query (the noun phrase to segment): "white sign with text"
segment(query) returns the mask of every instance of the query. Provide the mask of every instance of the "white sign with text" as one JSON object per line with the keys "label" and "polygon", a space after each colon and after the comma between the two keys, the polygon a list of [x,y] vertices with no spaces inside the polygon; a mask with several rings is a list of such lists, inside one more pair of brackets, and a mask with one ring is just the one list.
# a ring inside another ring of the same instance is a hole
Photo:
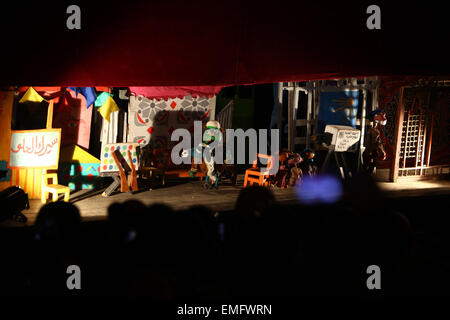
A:
{"label": "white sign with text", "polygon": [[60,143],[61,135],[61,129],[45,129],[41,130],[29,130],[11,131],[10,158],[9,167],[30,168],[43,168],[56,169],[58,166]]}
{"label": "white sign with text", "polygon": [[360,130],[354,128],[349,126],[331,125],[327,125],[324,131],[333,134],[332,140],[330,144],[335,146],[335,151],[340,152],[351,151],[355,145],[359,142],[360,136]]}

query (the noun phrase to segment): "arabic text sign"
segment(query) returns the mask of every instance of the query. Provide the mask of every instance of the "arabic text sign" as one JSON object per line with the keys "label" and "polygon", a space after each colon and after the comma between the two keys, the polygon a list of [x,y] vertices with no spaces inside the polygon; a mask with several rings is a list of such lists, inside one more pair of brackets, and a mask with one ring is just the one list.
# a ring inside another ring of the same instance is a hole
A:
{"label": "arabic text sign", "polygon": [[46,129],[42,130],[30,130],[12,131],[11,134],[10,157],[10,167],[24,167],[57,169],[58,165],[61,133],[61,129]]}
{"label": "arabic text sign", "polygon": [[324,131],[330,133],[333,135],[332,139],[331,144],[335,146],[335,151],[340,152],[352,151],[356,146],[360,139],[360,130],[347,126],[331,125],[327,125]]}

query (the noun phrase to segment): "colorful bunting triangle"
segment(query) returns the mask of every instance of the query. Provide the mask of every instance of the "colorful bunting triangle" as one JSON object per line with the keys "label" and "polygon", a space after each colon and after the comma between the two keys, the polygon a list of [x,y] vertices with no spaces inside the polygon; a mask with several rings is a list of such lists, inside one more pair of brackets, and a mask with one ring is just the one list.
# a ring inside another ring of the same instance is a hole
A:
{"label": "colorful bunting triangle", "polygon": [[85,97],[86,101],[87,108],[88,108],[95,102],[97,97],[94,88],[90,87],[68,87],[68,89],[73,90],[76,94],[76,98],[79,92],[81,94]]}
{"label": "colorful bunting triangle", "polygon": [[111,96],[108,96],[105,102],[98,110],[104,119],[110,122],[110,115],[112,112],[119,111],[119,108],[116,103]]}
{"label": "colorful bunting triangle", "polygon": [[95,107],[101,107],[106,101],[109,96],[111,96],[112,98],[113,95],[107,92],[102,92],[102,93],[98,95],[96,100],[94,104]]}
{"label": "colorful bunting triangle", "polygon": [[19,102],[21,103],[29,101],[34,102],[41,102],[45,99],[43,97],[39,95],[33,87],[29,87]]}

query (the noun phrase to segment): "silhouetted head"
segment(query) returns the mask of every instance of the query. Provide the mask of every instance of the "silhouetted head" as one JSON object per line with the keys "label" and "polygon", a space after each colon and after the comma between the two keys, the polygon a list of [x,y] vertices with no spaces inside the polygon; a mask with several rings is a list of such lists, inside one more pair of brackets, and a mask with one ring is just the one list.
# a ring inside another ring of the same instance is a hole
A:
{"label": "silhouetted head", "polygon": [[40,211],[35,222],[36,239],[39,240],[57,243],[63,243],[74,242],[78,240],[80,235],[81,217],[78,208],[71,203],[58,201],[60,202],[52,202],[43,206]]}
{"label": "silhouetted head", "polygon": [[236,202],[235,209],[239,217],[244,219],[244,220],[257,218],[261,216],[267,208],[275,203],[275,199],[271,191],[265,187],[257,186],[250,186],[252,187],[243,188],[240,193]]}
{"label": "silhouetted head", "polygon": [[110,224],[110,228],[111,236],[113,241],[126,242],[132,242],[136,237],[137,229],[140,223],[141,216],[144,214],[147,209],[145,205],[141,202],[136,200],[129,200],[122,203],[114,203],[109,206],[108,211],[108,219]]}
{"label": "silhouetted head", "polygon": [[358,173],[353,175],[353,177],[345,180],[344,185],[344,200],[349,203],[357,209],[364,209],[364,208],[377,210],[376,209],[383,206],[385,201],[385,197],[383,192],[378,186],[373,178],[369,175],[365,173]]}

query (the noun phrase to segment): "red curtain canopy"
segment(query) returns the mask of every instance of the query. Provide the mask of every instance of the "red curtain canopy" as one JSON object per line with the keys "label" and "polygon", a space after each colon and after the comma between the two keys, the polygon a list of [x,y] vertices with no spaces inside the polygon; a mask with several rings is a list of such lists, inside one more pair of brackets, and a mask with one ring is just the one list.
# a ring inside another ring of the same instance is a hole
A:
{"label": "red curtain canopy", "polygon": [[213,86],[377,75],[450,75],[446,44],[449,29],[444,4],[425,5],[421,3],[380,3],[382,30],[369,30],[366,25],[368,1],[361,1],[354,5],[350,1],[332,2],[314,1],[272,2],[234,0],[220,1],[124,1],[120,3],[101,1],[78,1],[81,11],[81,30],[68,30],[66,24],[68,3],[39,1],[28,3],[18,2],[2,3],[2,18],[0,22],[2,41],[0,65],[0,85],[79,86]]}

